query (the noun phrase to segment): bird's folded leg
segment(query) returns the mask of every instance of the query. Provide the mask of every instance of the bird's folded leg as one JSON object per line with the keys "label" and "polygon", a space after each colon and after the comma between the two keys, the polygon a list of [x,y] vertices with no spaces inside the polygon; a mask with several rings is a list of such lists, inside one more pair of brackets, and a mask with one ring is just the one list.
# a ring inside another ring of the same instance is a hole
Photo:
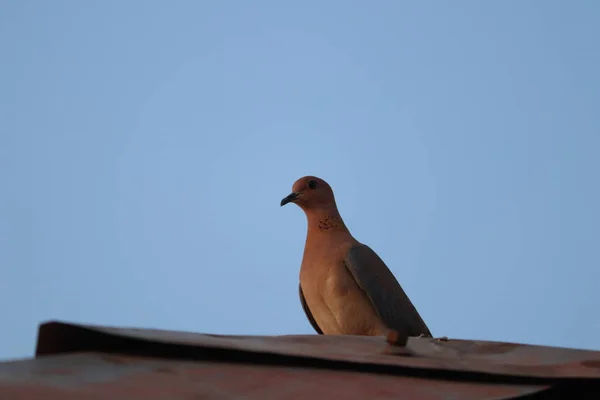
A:
{"label": "bird's folded leg", "polygon": [[394,330],[389,330],[387,335],[386,340],[389,344],[395,346],[402,347],[406,346],[408,340],[408,336],[402,334],[398,331]]}

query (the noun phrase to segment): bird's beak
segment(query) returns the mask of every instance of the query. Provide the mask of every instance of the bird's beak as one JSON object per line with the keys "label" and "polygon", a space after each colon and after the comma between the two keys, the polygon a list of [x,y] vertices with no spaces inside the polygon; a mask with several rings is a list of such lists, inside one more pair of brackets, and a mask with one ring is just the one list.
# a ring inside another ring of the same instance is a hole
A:
{"label": "bird's beak", "polygon": [[298,198],[299,194],[298,192],[293,192],[291,193],[283,199],[281,201],[280,206],[282,206],[286,205],[286,204],[294,201]]}

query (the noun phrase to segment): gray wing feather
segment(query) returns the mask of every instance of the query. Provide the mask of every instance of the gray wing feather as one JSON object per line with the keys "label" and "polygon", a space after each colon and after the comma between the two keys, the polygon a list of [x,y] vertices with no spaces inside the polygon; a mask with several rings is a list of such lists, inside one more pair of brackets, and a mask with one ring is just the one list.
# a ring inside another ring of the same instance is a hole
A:
{"label": "gray wing feather", "polygon": [[299,285],[299,294],[302,307],[310,323],[314,329],[318,334],[323,334],[322,330],[320,329],[313,316],[307,304],[300,284]]}
{"label": "gray wing feather", "polygon": [[418,336],[422,334],[431,337],[431,333],[416,309],[394,276],[379,256],[369,247],[361,243],[352,247],[348,252],[345,259],[345,264],[357,283],[366,293],[378,315],[389,328],[405,333],[409,336]]}

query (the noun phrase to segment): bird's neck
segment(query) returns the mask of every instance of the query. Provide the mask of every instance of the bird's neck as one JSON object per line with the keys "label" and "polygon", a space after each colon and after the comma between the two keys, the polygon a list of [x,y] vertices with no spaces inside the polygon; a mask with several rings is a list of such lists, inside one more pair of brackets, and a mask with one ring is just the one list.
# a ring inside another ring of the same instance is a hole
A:
{"label": "bird's neck", "polygon": [[336,207],[328,207],[326,208],[314,209],[306,212],[308,223],[308,234],[312,233],[316,234],[334,232],[349,232],[345,224]]}

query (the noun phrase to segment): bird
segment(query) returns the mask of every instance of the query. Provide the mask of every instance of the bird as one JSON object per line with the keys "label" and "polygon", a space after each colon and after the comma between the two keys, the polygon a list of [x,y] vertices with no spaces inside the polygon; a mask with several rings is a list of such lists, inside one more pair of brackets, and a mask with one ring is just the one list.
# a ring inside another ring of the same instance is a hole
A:
{"label": "bird", "polygon": [[304,176],[293,183],[291,193],[280,201],[281,207],[292,202],[303,210],[307,218],[307,235],[299,275],[299,294],[301,305],[312,327],[318,334],[336,335],[386,336],[393,331],[407,337],[432,337],[432,334],[413,304],[383,260],[368,246],[355,239],[344,222],[338,210],[332,188],[325,180],[314,176]]}

